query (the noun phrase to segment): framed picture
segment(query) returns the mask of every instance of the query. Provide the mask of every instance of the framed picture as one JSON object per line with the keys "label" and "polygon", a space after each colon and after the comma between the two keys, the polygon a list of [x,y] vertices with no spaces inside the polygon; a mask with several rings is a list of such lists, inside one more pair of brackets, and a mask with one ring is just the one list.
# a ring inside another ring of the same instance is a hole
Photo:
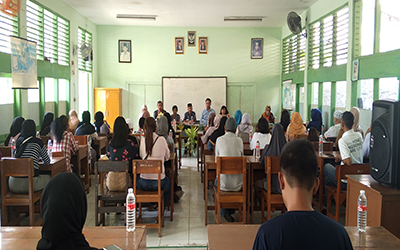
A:
{"label": "framed picture", "polygon": [[175,54],[184,54],[184,37],[175,37]]}
{"label": "framed picture", "polygon": [[188,47],[195,47],[196,45],[196,32],[194,31],[188,31]]}
{"label": "framed picture", "polygon": [[119,54],[119,63],[131,63],[132,61],[131,40],[119,40],[118,52]]}
{"label": "framed picture", "polygon": [[208,37],[199,37],[199,54],[208,54]]}
{"label": "framed picture", "polygon": [[295,103],[295,96],[296,86],[295,84],[291,84],[293,83],[292,79],[290,79],[282,82],[282,98],[283,108],[289,110],[293,110]]}
{"label": "framed picture", "polygon": [[356,81],[358,80],[359,72],[359,59],[355,60],[353,60],[353,64],[352,73],[353,71],[352,77],[352,81]]}
{"label": "framed picture", "polygon": [[263,57],[263,38],[252,38],[251,41],[251,59],[262,59]]}

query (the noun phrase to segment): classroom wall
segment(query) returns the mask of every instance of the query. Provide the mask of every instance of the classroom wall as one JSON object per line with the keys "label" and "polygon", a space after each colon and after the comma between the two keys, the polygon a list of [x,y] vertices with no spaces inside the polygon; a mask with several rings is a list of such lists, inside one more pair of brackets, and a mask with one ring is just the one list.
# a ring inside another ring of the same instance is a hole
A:
{"label": "classroom wall", "polygon": [[[163,76],[185,77],[216,76],[227,76],[228,81],[227,92],[227,104],[229,112],[233,115],[236,109],[251,113],[253,122],[257,121],[264,109],[266,104],[270,104],[274,113],[280,114],[281,99],[280,95],[281,91],[280,77],[281,69],[281,28],[241,28],[163,27],[111,26],[97,26],[98,69],[97,74],[98,79],[96,87],[118,87],[123,89],[123,100],[122,115],[136,120],[141,110],[141,104],[146,103],[151,113],[156,109],[156,102],[162,98],[162,88],[161,84]],[[196,45],[200,36],[208,36],[208,55],[198,54],[198,47],[187,47],[187,31],[196,31]],[[132,63],[118,63],[118,41],[120,40],[132,40]],[[264,59],[250,59],[251,38],[264,38]],[[185,55],[174,55],[174,37],[185,37]],[[195,111],[200,114],[204,107],[194,107]],[[182,115],[186,111],[186,107],[180,107],[179,113]],[[164,107],[168,112],[172,107]],[[219,107],[212,107],[219,111]]]}

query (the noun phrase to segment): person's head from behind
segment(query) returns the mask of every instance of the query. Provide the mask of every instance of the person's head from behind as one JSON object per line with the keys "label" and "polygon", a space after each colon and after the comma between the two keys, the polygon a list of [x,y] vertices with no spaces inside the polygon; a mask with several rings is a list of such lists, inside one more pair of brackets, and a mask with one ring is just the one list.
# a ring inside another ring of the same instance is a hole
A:
{"label": "person's head from behind", "polygon": [[95,113],[95,117],[94,118],[96,122],[99,122],[104,120],[104,116],[103,112],[99,111]]}
{"label": "person's head from behind", "polygon": [[174,105],[172,108],[173,114],[176,115],[178,111],[178,109],[177,105]]}
{"label": "person's head from behind", "polygon": [[110,143],[110,145],[114,148],[121,148],[125,146],[126,146],[128,137],[128,128],[125,120],[122,116],[118,116],[120,117],[117,117],[114,123],[114,131],[112,139]]}
{"label": "person's head from behind", "polygon": [[208,111],[211,107],[211,99],[209,98],[208,97],[205,101],[206,108]]}
{"label": "person's head from behind", "polygon": [[72,117],[76,117],[77,119],[77,112],[73,109],[69,111],[69,117],[71,118]]}
{"label": "person's head from behind", "polygon": [[21,126],[21,136],[18,138],[25,138],[25,139],[32,136],[36,136],[36,125],[33,119],[28,119],[24,121]]}
{"label": "person's head from behind", "polygon": [[61,246],[66,249],[76,249],[79,247],[89,249],[89,245],[82,234],[82,230],[85,223],[87,212],[87,200],[84,187],[79,177],[72,173],[60,173],[53,177],[48,183],[43,191],[41,202],[41,208],[43,220],[42,236],[37,245],[37,249],[57,249]]}
{"label": "person's head from behind", "polygon": [[[288,143],[283,147],[280,159],[280,168],[279,179],[282,191],[283,198],[286,206],[296,198],[300,199],[303,197],[294,197],[293,195],[303,194],[305,199],[306,198],[310,199],[310,207],[312,210],[311,203],[312,195],[316,193],[318,189],[319,181],[317,177],[318,161],[312,144],[307,140],[298,139]],[[287,210],[291,210],[289,206]]]}
{"label": "person's head from behind", "polygon": [[319,137],[318,134],[319,134],[316,128],[315,127],[311,127],[309,131],[308,138],[309,141],[319,141]]}
{"label": "person's head from behind", "polygon": [[342,111],[338,110],[335,111],[333,117],[334,115],[334,123],[336,124],[340,124],[342,119],[343,113]]}
{"label": "person's head from behind", "polygon": [[157,108],[160,112],[163,108],[163,102],[162,101],[158,101],[157,104]]}
{"label": "person's head from behind", "polygon": [[343,113],[341,124],[341,127],[345,132],[349,130],[353,127],[354,120],[354,116],[351,112],[347,111]]}
{"label": "person's head from behind", "polygon": [[225,132],[230,132],[235,133],[236,129],[236,122],[234,118],[232,117],[231,117],[227,119],[225,125]]}
{"label": "person's head from behind", "polygon": [[214,120],[216,116],[215,113],[211,113],[208,118],[208,126],[210,127],[214,126]]}
{"label": "person's head from behind", "polygon": [[53,135],[53,139],[56,139],[57,142],[60,142],[62,139],[64,131],[68,130],[68,119],[65,115],[61,115],[60,117],[55,119],[51,124],[50,126],[52,137]]}
{"label": "person's head from behind", "polygon": [[82,114],[82,119],[83,123],[90,123],[90,112],[88,111],[84,111]]}
{"label": "person's head from behind", "polygon": [[155,119],[153,117],[149,117],[145,119],[144,125],[145,137],[145,141],[146,153],[150,155],[148,156],[151,156],[151,150],[153,142],[153,133],[155,133],[157,129],[157,127]]}
{"label": "person's head from behind", "polygon": [[220,114],[223,115],[228,115],[229,113],[226,106],[222,106],[220,110]]}
{"label": "person's head from behind", "polygon": [[142,116],[139,120],[139,127],[140,129],[144,129],[145,118],[143,117]]}
{"label": "person's head from behind", "polygon": [[187,109],[189,113],[191,113],[193,109],[192,104],[193,103],[188,103],[187,105]]}
{"label": "person's head from behind", "polygon": [[258,127],[258,132],[263,133],[261,134],[266,134],[270,133],[269,125],[268,121],[264,118],[263,117],[258,120],[257,129]]}

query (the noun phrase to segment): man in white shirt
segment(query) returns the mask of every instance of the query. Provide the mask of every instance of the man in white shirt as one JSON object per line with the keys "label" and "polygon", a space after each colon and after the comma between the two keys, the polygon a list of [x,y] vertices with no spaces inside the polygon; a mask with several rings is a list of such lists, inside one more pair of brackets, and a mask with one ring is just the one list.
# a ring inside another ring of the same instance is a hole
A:
{"label": "man in white shirt", "polygon": [[[340,154],[335,157],[335,162],[342,162],[341,165],[359,164],[363,163],[363,141],[361,133],[355,132],[352,128],[354,121],[354,117],[352,113],[347,111],[343,113],[341,127],[344,132],[338,143],[339,145]],[[324,166],[325,180],[324,178],[325,185],[336,185],[337,181],[335,179],[335,166],[329,163]],[[347,186],[346,184],[342,182],[342,190],[346,190]]]}
{"label": "man in white shirt", "polygon": [[[216,160],[218,156],[223,157],[228,157],[243,156],[243,140],[235,135],[236,125],[235,118],[231,117],[227,119],[225,126],[225,135],[218,137],[216,141],[215,148],[215,152]],[[221,178],[220,183],[221,187],[220,189],[224,191],[241,191],[243,184],[243,178],[241,174],[235,175],[225,175],[221,174]],[[234,218],[230,215],[236,212],[234,209],[221,209],[221,216],[224,216],[228,222],[233,222]],[[217,185],[217,180],[215,180],[215,185]]]}
{"label": "man in white shirt", "polygon": [[341,126],[341,122],[343,114],[343,112],[339,110],[336,110],[334,113],[334,121],[335,125],[329,128],[324,134],[325,140],[326,138],[337,137],[338,134],[340,130]]}
{"label": "man in white shirt", "polygon": [[205,101],[206,108],[202,111],[200,119],[200,124],[204,126],[204,127],[207,126],[207,121],[210,114],[212,113],[216,114],[214,109],[211,108],[211,99],[209,98],[208,97]]}

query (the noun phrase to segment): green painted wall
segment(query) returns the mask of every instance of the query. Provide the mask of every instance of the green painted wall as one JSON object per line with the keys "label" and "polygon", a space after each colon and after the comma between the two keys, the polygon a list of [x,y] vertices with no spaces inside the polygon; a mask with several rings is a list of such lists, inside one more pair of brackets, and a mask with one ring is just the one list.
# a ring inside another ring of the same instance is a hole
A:
{"label": "green painted wall", "polygon": [[[280,94],[281,42],[281,28],[246,28],[160,27],[104,26],[97,26],[98,68],[97,74],[98,78],[97,87],[118,87],[124,89],[123,100],[123,116],[136,119],[143,103],[136,103],[128,99],[141,98],[136,92],[144,93],[146,102],[150,111],[156,109],[156,100],[161,99],[161,80],[163,76],[227,76],[228,80],[227,97],[228,109],[232,114],[239,108],[251,113],[254,123],[259,118],[266,104],[271,104],[274,113],[280,114]],[[187,31],[195,30],[197,37],[208,36],[208,55],[198,54],[198,47],[187,47]],[[132,40],[132,63],[118,63],[118,39],[125,40]],[[264,38],[264,59],[250,59],[251,38]],[[185,37],[185,55],[174,55],[174,37]],[[194,107],[199,114],[204,107]],[[145,89],[152,90],[143,92],[141,85],[145,85]],[[165,107],[168,111],[172,107]],[[181,107],[180,114],[184,112]],[[218,110],[221,107],[213,107]]]}

